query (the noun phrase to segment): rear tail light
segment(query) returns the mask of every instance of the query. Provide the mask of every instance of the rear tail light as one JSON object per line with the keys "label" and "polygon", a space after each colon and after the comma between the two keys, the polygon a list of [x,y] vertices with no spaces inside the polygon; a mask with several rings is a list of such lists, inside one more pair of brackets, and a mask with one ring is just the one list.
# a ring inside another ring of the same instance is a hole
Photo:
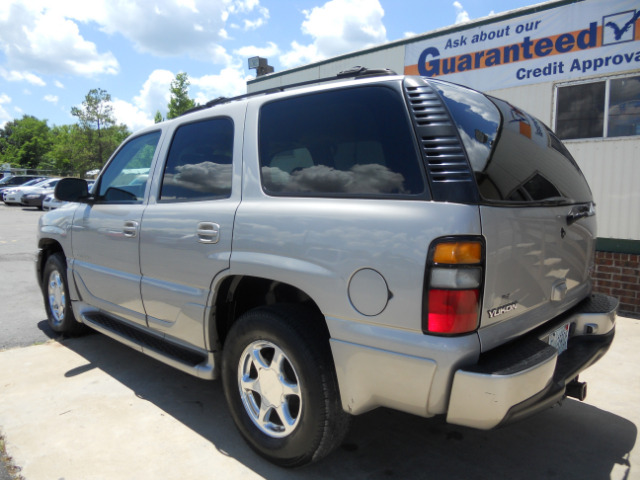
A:
{"label": "rear tail light", "polygon": [[427,334],[454,335],[469,333],[475,331],[479,324],[481,296],[484,276],[484,243],[480,237],[456,237],[439,239],[433,242],[430,248],[425,278],[425,286],[423,302],[423,332]]}

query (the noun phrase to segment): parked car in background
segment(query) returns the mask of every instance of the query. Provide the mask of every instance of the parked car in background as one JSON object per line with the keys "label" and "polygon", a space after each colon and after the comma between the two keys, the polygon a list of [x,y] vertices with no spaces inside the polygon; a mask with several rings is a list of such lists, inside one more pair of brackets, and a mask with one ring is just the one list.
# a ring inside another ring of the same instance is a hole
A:
{"label": "parked car in background", "polygon": [[[27,193],[36,192],[42,193],[40,189],[44,189],[48,188],[53,189],[59,180],[59,178],[46,178],[32,185],[16,187],[8,192],[3,197],[5,204],[12,205],[22,205],[24,197]],[[47,194],[52,192],[53,190],[50,192],[46,192]]]}
{"label": "parked car in background", "polygon": [[[44,197],[42,204],[42,209],[46,211],[54,210],[68,203],[57,199],[53,191]],[[88,190],[90,191],[95,181],[91,180],[92,181],[87,181]]]}
{"label": "parked car in background", "polygon": [[37,176],[19,175],[21,176],[11,176],[3,177],[0,181],[0,199],[4,200],[4,196],[7,191],[11,189],[27,185],[28,184],[33,185],[45,179],[47,177]]}
{"label": "parked car in background", "polygon": [[44,208],[42,206],[44,198],[48,195],[53,193],[56,185],[60,179],[52,179],[49,181],[43,182],[43,184],[39,184],[28,190],[23,191],[21,198],[21,204],[24,206],[34,206],[41,210]]}
{"label": "parked car in background", "polygon": [[48,211],[56,209],[67,203],[59,200],[56,198],[54,193],[49,193],[51,194],[46,195],[43,201],[42,206],[43,210]]}

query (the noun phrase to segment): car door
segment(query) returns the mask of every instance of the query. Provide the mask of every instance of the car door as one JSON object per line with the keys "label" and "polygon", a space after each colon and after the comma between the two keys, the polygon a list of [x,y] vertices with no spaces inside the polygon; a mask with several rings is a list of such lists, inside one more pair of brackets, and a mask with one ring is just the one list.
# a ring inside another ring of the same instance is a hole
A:
{"label": "car door", "polygon": [[72,249],[74,260],[74,277],[83,301],[88,304],[138,324],[147,325],[140,293],[139,239],[139,228],[145,204],[145,197],[151,165],[162,133],[157,130],[131,138],[119,149],[98,180],[98,185],[92,190],[95,197],[93,202],[79,206],[74,214],[72,234]]}
{"label": "car door", "polygon": [[242,128],[244,112],[235,107],[237,113],[183,124],[176,128],[169,146],[163,171],[152,188],[158,194],[152,197],[142,219],[140,238],[140,258],[142,278],[142,296],[150,327],[200,347],[205,347],[203,325],[213,278],[229,266],[235,212],[240,201]]}

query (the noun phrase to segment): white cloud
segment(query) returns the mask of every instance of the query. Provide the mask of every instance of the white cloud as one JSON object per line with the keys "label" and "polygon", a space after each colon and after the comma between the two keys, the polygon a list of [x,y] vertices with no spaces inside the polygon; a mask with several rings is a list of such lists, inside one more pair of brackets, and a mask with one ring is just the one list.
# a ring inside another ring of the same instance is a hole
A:
{"label": "white cloud", "polygon": [[[114,115],[118,123],[122,123],[128,126],[130,130],[135,131],[153,124],[156,112],[160,111],[163,117],[166,117],[167,107],[170,97],[170,85],[176,75],[169,70],[154,70],[143,85],[139,93],[131,102],[116,98],[111,103]],[[254,77],[245,76],[240,65],[226,67],[217,75],[208,75],[200,77],[190,77],[189,96],[199,104],[203,104],[217,97],[232,97],[246,93],[246,81]]]}
{"label": "white cloud", "polygon": [[330,0],[320,7],[315,7],[310,11],[304,10],[305,19],[301,27],[303,33],[309,35],[313,38],[313,43],[306,45],[302,45],[296,42],[291,43],[291,49],[280,57],[280,61],[286,68],[365,48],[386,42],[386,30],[382,21],[384,12],[378,0]]}
{"label": "white cloud", "polygon": [[92,19],[99,23],[103,31],[110,34],[121,34],[133,43],[135,50],[161,56],[188,55],[193,58],[211,60],[215,63],[225,64],[229,61],[228,56],[219,43],[221,39],[220,31],[225,25],[223,14],[228,7],[226,1],[197,0],[185,1],[160,0],[154,3],[155,8],[151,8],[147,2],[132,2],[128,0],[103,0],[104,17]]}
{"label": "white cloud", "polygon": [[286,68],[291,68],[302,64],[306,64],[324,58],[323,56],[318,53],[317,46],[314,44],[306,45],[301,45],[295,41],[291,43],[291,50],[283,54],[279,57],[280,63]]}
{"label": "white cloud", "polygon": [[238,17],[246,30],[259,28],[269,19],[269,11],[256,0],[159,0],[154,3],[155,7],[152,11],[146,2],[132,2],[128,0],[101,0],[103,16],[95,16],[92,20],[99,23],[103,31],[110,34],[119,33],[132,42],[136,51],[149,53],[159,56],[171,56],[186,55],[198,60],[210,61],[215,64],[228,65],[233,60],[221,43],[228,38],[226,27],[227,22],[231,16]]}
{"label": "white cloud", "polygon": [[64,89],[64,83],[63,85],[60,81],[56,80],[55,79],[54,84],[57,88]]}
{"label": "white cloud", "polygon": [[114,99],[112,103],[114,115],[118,123],[122,123],[128,126],[130,130],[135,131],[154,123],[154,119],[155,113],[159,110],[165,118],[170,95],[169,89],[171,82],[175,77],[173,73],[167,70],[161,70],[159,69],[152,72],[143,85],[138,95],[134,97],[132,103],[121,99]]}
{"label": "white cloud", "polygon": [[135,105],[143,111],[153,117],[158,109],[166,117],[167,106],[170,98],[170,85],[176,75],[168,70],[159,70],[152,71],[139,93],[133,100]]}
{"label": "white cloud", "polygon": [[0,49],[5,55],[10,69],[22,72],[34,71],[43,74],[51,73],[58,74],[64,73],[77,74],[89,76],[102,73],[115,74],[119,71],[119,64],[111,52],[99,53],[95,44],[84,39],[80,34],[78,26],[73,20],[62,15],[60,8],[60,3],[69,8],[73,5],[63,2],[52,2],[57,6],[53,8],[38,5],[38,1],[22,2],[18,0],[9,0],[0,12]]}
{"label": "white cloud", "polygon": [[244,22],[244,30],[246,31],[250,30],[254,30],[260,27],[266,23],[266,20],[263,18],[259,18],[255,20],[251,20],[245,19]]}
{"label": "white cloud", "polygon": [[7,81],[12,82],[16,82],[25,81],[33,85],[38,86],[45,86],[46,82],[41,78],[36,75],[29,72],[21,72],[14,70],[10,71],[0,68],[0,77],[4,78]]}
{"label": "white cloud", "polygon": [[8,95],[4,94],[0,94],[0,128],[3,128],[8,121],[12,120],[12,116],[7,112],[3,106],[5,104],[11,103],[11,99]]}
{"label": "white cloud", "polygon": [[192,89],[195,95],[190,92],[190,96],[195,99],[197,103],[203,104],[217,97],[231,97],[241,95],[246,93],[246,82],[254,77],[250,76],[245,76],[241,65],[235,65],[224,68],[218,75],[208,75],[197,78],[190,78]]}
{"label": "white cloud", "polygon": [[55,104],[59,101],[59,97],[55,95],[48,94],[43,97],[44,100],[51,103]]}
{"label": "white cloud", "polygon": [[245,59],[256,56],[267,58],[274,57],[280,54],[280,51],[277,45],[273,42],[268,42],[267,47],[245,46],[233,51],[234,54]]}
{"label": "white cloud", "polygon": [[113,108],[113,114],[118,123],[124,123],[130,130],[135,131],[150,125],[154,123],[153,116],[141,110],[138,106],[119,99],[115,99],[110,103]]}
{"label": "white cloud", "polygon": [[269,20],[269,10],[260,4],[260,0],[155,0],[151,6],[148,1],[132,2],[128,0],[66,0],[53,2],[49,0],[3,0],[0,4],[0,53],[6,57],[6,65],[13,79],[41,86],[46,83],[36,75],[63,74],[90,76],[119,74],[120,64],[111,51],[100,51],[95,43],[86,39],[80,29],[80,23],[97,25],[100,30],[109,35],[121,35],[130,41],[138,52],[150,53],[157,56],[186,56],[225,66],[230,65],[233,60],[222,43],[229,39],[227,22],[231,20],[249,30],[257,29]]}
{"label": "white cloud", "polygon": [[471,19],[468,13],[464,8],[460,2],[456,1],[454,1],[453,5],[456,11],[456,17],[455,24],[458,24],[467,22]]}

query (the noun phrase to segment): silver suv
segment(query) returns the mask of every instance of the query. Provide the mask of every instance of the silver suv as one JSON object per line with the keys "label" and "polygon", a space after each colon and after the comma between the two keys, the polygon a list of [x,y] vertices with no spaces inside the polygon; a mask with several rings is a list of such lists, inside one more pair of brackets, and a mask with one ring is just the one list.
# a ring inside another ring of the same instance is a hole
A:
{"label": "silver suv", "polygon": [[444,415],[450,423],[487,430],[556,404],[567,395],[583,399],[587,388],[576,377],[605,353],[613,340],[617,300],[591,293],[590,273],[595,251],[595,217],[591,191],[571,154],[544,124],[510,104],[463,87],[436,80],[361,70],[310,85],[297,85],[227,100],[219,99],[177,119],[147,128],[128,138],[107,163],[90,193],[83,179],[65,179],[55,188],[58,199],[73,202],[41,217],[37,271],[50,324],[56,332],[73,334],[84,324],[176,368],[204,379],[222,378],[229,409],[240,432],[254,450],[276,464],[292,467],[319,460],[341,443],[353,416],[384,406],[424,417]]}

